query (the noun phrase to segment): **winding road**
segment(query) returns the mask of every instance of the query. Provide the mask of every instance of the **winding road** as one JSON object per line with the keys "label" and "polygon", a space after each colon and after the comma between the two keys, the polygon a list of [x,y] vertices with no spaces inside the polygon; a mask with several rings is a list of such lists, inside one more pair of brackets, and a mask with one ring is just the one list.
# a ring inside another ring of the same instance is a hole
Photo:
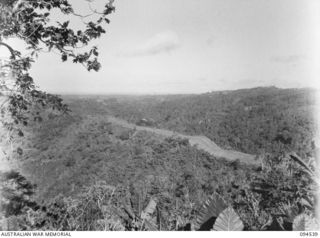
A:
{"label": "winding road", "polygon": [[[184,139],[188,139],[191,146],[195,146],[199,149],[203,150],[214,156],[218,158],[224,158],[230,161],[238,160],[242,163],[253,165],[258,165],[261,163],[256,158],[256,156],[232,150],[227,150],[223,149],[207,137],[203,136],[195,136],[185,135],[174,131],[143,126],[139,126],[135,124],[131,123],[119,118],[108,115],[108,116],[101,118],[101,120],[106,120],[115,125],[117,125],[125,128],[132,129],[139,131],[144,131],[158,135],[164,137],[175,137]],[[8,161],[0,153],[0,171],[8,171],[8,170],[20,167],[25,161]],[[87,121],[91,121],[91,118],[87,118]],[[68,132],[67,136],[72,136]],[[52,160],[46,160],[48,162],[52,162]],[[29,158],[28,163],[32,162]],[[38,157],[33,160],[38,160]],[[42,163],[46,162],[44,159]],[[65,144],[66,140],[63,140]],[[72,131],[71,129],[67,131]]]}
{"label": "winding road", "polygon": [[223,149],[207,137],[203,136],[191,136],[164,129],[153,128],[151,127],[140,126],[130,123],[126,121],[112,116],[108,116],[107,119],[110,123],[124,127],[130,129],[134,129],[140,131],[145,131],[149,132],[166,137],[177,137],[185,139],[188,139],[191,145],[203,150],[216,157],[223,158],[231,161],[238,160],[242,163],[255,165],[259,165],[259,160],[253,155],[240,152],[232,150],[227,150]]}

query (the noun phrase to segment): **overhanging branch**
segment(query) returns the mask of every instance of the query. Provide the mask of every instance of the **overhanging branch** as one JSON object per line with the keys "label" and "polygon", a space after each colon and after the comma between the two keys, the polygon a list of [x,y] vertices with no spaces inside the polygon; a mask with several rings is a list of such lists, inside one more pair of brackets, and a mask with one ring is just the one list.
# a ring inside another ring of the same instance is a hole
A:
{"label": "overhanging branch", "polygon": [[6,47],[10,52],[11,54],[11,56],[14,60],[16,58],[15,54],[15,50],[9,45],[3,42],[0,42],[0,47],[1,45]]}

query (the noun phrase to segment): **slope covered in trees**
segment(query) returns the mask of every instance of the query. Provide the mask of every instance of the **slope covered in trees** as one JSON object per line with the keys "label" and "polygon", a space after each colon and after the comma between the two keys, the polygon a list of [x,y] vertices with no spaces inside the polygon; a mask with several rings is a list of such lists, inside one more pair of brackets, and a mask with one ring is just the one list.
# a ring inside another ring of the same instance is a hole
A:
{"label": "slope covered in trees", "polygon": [[[102,97],[66,97],[73,113],[63,116],[57,116],[50,110],[42,123],[32,123],[19,146],[24,152],[14,154],[18,165],[15,169],[20,173],[4,173],[1,177],[2,181],[0,189],[2,194],[1,209],[6,214],[0,221],[6,221],[7,229],[62,230],[157,230],[221,229],[220,222],[231,214],[239,227],[249,230],[292,230],[296,215],[314,216],[317,204],[317,183],[313,176],[316,176],[316,162],[310,158],[303,160],[306,166],[289,155],[283,156],[271,153],[262,157],[261,166],[252,167],[214,157],[190,145],[188,141],[175,138],[165,138],[151,133],[125,128],[107,121],[111,108],[105,106],[105,101],[128,106],[128,97],[122,97],[116,100]],[[154,97],[147,100],[136,99],[136,105],[158,103],[164,98]],[[177,96],[168,99],[175,101],[187,102],[201,96]],[[219,202],[210,196],[215,193],[225,202]],[[24,190],[12,193],[16,187]],[[216,219],[221,212],[223,218]],[[239,219],[244,225],[239,224]]]}
{"label": "slope covered in trees", "polygon": [[312,149],[312,140],[315,129],[315,121],[313,114],[316,107],[315,96],[315,91],[311,89],[280,89],[273,87],[207,93],[200,95],[162,96],[148,96],[124,98],[104,99],[105,106],[115,115],[138,124],[143,120],[148,120],[151,126],[173,130],[192,135],[204,135],[216,142],[220,147],[231,148],[247,153],[255,154],[266,153],[277,153],[283,151],[295,151],[305,157]]}

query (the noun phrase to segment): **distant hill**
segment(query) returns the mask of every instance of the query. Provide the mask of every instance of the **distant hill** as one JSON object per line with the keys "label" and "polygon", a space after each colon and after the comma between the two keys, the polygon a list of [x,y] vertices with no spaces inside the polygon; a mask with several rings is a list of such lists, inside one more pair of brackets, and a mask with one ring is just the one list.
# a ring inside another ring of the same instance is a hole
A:
{"label": "distant hill", "polygon": [[114,115],[137,124],[142,118],[152,120],[155,126],[193,135],[204,135],[216,142],[220,147],[236,149],[248,153],[278,152],[293,150],[305,155],[310,152],[315,129],[315,120],[313,115],[316,105],[314,89],[281,89],[274,87],[258,87],[258,88],[211,92],[198,95],[152,96],[139,96],[127,98],[121,97],[116,97],[111,100],[105,97],[104,102],[106,109]]}

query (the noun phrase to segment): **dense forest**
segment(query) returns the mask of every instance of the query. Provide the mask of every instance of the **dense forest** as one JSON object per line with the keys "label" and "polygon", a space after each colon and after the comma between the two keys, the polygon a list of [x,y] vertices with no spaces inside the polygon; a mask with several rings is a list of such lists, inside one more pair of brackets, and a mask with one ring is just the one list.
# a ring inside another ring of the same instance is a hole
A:
{"label": "dense forest", "polygon": [[163,96],[148,97],[112,98],[105,99],[105,104],[109,110],[117,116],[138,124],[143,119],[148,120],[150,125],[162,128],[166,128],[188,134],[205,135],[222,147],[236,149],[243,152],[257,154],[268,152],[273,153],[283,151],[295,151],[304,156],[312,150],[312,140],[315,130],[315,120],[313,114],[316,107],[315,96],[315,90],[309,89],[280,89],[273,87],[261,87],[263,88],[244,89],[233,91],[212,92],[200,95]]}
{"label": "dense forest", "polygon": [[[313,140],[315,124],[311,113],[314,108],[313,91],[292,89],[284,90],[273,88],[257,88],[257,89],[210,93],[201,95],[155,96],[118,96],[72,96],[64,97],[73,112],[59,116],[54,110],[45,112],[41,123],[35,122],[26,127],[25,136],[16,142],[14,171],[1,172],[1,229],[10,230],[223,230],[230,228],[237,230],[318,230],[318,224],[315,219],[319,187],[317,163],[315,156],[316,149]],[[203,134],[217,142],[221,146],[261,155],[260,165],[248,165],[215,157],[193,146],[185,139],[163,137],[152,133],[125,128],[106,121],[106,115],[112,115],[152,127],[167,128],[189,134]],[[229,221],[228,228],[225,227],[225,221]]]}

